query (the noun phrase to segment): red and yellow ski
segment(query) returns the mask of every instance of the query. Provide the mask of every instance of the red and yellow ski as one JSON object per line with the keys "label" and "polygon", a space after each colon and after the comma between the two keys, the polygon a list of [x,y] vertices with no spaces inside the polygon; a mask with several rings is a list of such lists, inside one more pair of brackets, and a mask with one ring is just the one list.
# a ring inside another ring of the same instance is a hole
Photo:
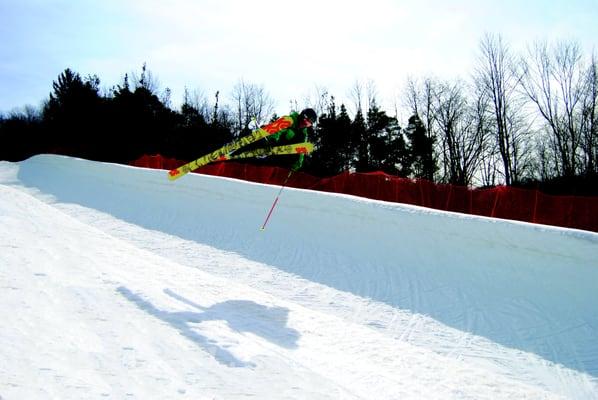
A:
{"label": "red and yellow ski", "polygon": [[312,143],[306,142],[286,145],[276,146],[269,148],[261,148],[252,150],[238,154],[220,156],[217,161],[235,160],[240,159],[260,157],[275,155],[282,155],[305,154],[312,152],[314,147]]}
{"label": "red and yellow ski", "polygon": [[168,172],[168,179],[175,180],[190,172],[210,163],[218,160],[222,157],[227,155],[241,148],[257,141],[263,138],[288,128],[293,124],[293,119],[289,116],[285,116],[252,132],[251,134],[232,142],[214,151],[195,160],[181,166]]}

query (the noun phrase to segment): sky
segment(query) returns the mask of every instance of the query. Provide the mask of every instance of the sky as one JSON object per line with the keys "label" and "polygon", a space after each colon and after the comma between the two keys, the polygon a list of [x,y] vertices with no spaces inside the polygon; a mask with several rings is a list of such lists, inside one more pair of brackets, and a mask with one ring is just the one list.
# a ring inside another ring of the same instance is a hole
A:
{"label": "sky", "polygon": [[70,68],[84,76],[98,74],[104,90],[121,83],[126,73],[139,73],[144,62],[163,90],[167,87],[171,90],[173,107],[181,104],[185,88],[211,99],[220,90],[222,102],[230,101],[232,89],[240,80],[263,87],[275,101],[277,114],[286,114],[294,101],[301,106],[325,91],[350,106],[352,102],[350,92],[357,82],[374,83],[379,103],[388,111],[401,104],[401,92],[407,77],[435,76],[443,79],[468,78],[473,70],[480,40],[485,33],[500,34],[516,51],[537,40],[577,40],[589,55],[598,43],[598,0],[527,1],[421,0],[320,1],[220,0],[128,0],[0,0],[0,113],[28,105],[39,106],[49,95],[53,82],[64,69]]}

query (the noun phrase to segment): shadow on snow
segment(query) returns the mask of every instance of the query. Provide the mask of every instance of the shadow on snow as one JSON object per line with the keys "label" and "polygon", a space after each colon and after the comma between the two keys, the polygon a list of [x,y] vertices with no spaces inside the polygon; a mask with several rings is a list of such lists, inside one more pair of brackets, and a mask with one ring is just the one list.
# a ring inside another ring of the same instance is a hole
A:
{"label": "shadow on snow", "polygon": [[254,367],[255,364],[241,360],[215,341],[195,331],[192,324],[199,324],[203,322],[221,320],[226,322],[231,330],[238,332],[248,332],[261,337],[278,346],[290,349],[297,348],[299,333],[295,330],[286,326],[288,319],[289,310],[281,307],[268,307],[251,301],[241,300],[233,300],[215,304],[209,307],[203,307],[179,295],[168,289],[163,290],[165,294],[199,311],[169,311],[160,309],[147,300],[123,286],[116,289],[122,295],[142,310],[176,328],[182,335],[195,343],[201,348],[212,355],[219,363],[232,367]]}

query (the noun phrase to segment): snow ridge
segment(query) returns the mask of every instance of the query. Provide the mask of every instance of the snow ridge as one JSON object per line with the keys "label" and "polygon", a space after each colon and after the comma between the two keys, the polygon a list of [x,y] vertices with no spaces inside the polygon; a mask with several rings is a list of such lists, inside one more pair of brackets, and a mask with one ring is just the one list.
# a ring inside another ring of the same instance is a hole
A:
{"label": "snow ridge", "polygon": [[469,216],[331,194],[286,188],[266,232],[258,231],[265,213],[279,187],[199,175],[188,176],[173,185],[163,172],[56,156],[38,156],[21,163],[0,163],[0,240],[0,302],[8,327],[0,331],[0,396],[37,398],[148,397],[236,398],[251,394],[264,398],[372,398],[416,398],[598,398],[598,314],[597,266],[598,234]]}

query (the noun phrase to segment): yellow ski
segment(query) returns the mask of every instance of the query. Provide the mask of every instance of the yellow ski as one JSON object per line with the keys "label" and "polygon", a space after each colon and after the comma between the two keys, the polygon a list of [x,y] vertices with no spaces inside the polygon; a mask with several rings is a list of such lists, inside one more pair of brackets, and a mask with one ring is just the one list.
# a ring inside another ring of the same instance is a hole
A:
{"label": "yellow ski", "polygon": [[313,151],[313,144],[308,142],[303,142],[289,145],[276,146],[269,148],[261,148],[237,154],[223,156],[218,160],[233,160],[266,156],[277,155],[307,154]]}
{"label": "yellow ski", "polygon": [[252,132],[252,133],[244,137],[230,143],[208,154],[168,172],[168,179],[175,180],[200,167],[221,159],[225,159],[231,153],[241,148],[279,131],[290,127],[293,123],[293,119],[289,116],[285,116]]}

